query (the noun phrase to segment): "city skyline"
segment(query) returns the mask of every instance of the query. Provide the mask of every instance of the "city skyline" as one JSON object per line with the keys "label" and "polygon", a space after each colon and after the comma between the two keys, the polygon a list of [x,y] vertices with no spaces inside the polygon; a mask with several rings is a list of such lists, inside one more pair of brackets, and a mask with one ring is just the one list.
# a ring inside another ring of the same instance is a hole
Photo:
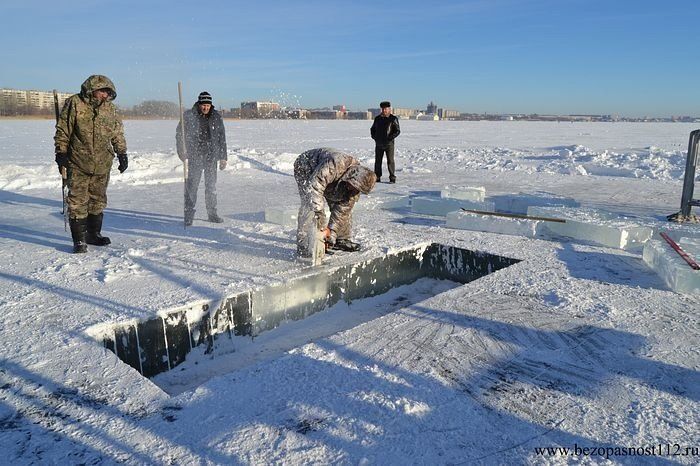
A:
{"label": "city skyline", "polygon": [[341,103],[352,109],[368,109],[387,99],[400,108],[422,108],[431,100],[461,112],[515,114],[614,114],[633,117],[699,114],[700,97],[693,87],[700,66],[694,58],[696,45],[692,19],[700,8],[695,2],[601,1],[507,0],[444,2],[434,5],[411,1],[389,7],[363,1],[345,5],[317,1],[292,4],[281,2],[250,3],[213,1],[195,7],[181,2],[152,2],[118,1],[99,11],[99,3],[70,0],[58,4],[10,0],[3,7],[4,23],[0,35],[6,47],[0,50],[0,87],[76,91],[89,74],[106,74],[116,82],[119,105],[129,107],[145,100],[177,100],[177,81],[183,81],[186,103],[192,102],[201,90],[209,90],[220,107],[237,107],[241,101],[272,100],[289,107],[319,108]]}
{"label": "city skyline", "polygon": [[[501,119],[514,120],[547,121],[653,121],[700,122],[700,116],[684,115],[659,116],[647,115],[640,117],[632,117],[616,114],[587,114],[487,113],[462,112],[431,102],[423,108],[405,108],[393,106],[392,113],[399,117],[409,119],[463,120],[497,120]],[[239,107],[217,107],[223,116],[229,118],[336,119],[370,119],[381,113],[381,109],[377,107],[360,110],[349,108],[342,104],[338,105],[309,108],[295,106],[289,107],[273,101],[242,101]],[[0,116],[52,115],[54,111],[54,96],[52,91],[32,89],[16,89],[0,88]],[[117,105],[126,117],[171,117],[177,115],[177,103],[165,100],[146,100],[130,107]],[[60,107],[64,100],[72,94],[56,90]]]}

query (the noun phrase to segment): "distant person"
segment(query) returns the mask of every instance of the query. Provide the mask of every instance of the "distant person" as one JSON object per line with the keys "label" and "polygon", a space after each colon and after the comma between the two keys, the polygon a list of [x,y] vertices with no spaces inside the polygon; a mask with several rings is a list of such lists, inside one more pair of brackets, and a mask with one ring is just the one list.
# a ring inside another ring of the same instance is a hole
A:
{"label": "distant person", "polygon": [[183,147],[181,123],[178,124],[176,135],[178,157],[183,161],[188,159],[188,175],[185,188],[185,225],[190,226],[193,222],[198,189],[202,174],[204,171],[205,185],[205,203],[209,222],[220,223],[224,221],[217,213],[217,195],[216,191],[217,169],[224,170],[227,164],[227,150],[224,123],[220,113],[214,109],[211,95],[205,91],[199,94],[198,99],[191,109],[184,113],[185,144]]}
{"label": "distant person", "polygon": [[394,139],[399,136],[400,132],[399,120],[395,115],[391,114],[391,104],[387,101],[380,102],[381,113],[375,118],[370,131],[372,139],[375,141],[375,166],[374,171],[378,182],[381,181],[383,157],[386,154],[390,183],[396,183],[394,153]]}
{"label": "distant person", "polygon": [[55,140],[55,159],[60,171],[65,168],[68,174],[68,185],[67,206],[74,253],[87,253],[87,244],[105,246],[111,243],[110,239],[101,235],[103,212],[107,204],[106,192],[115,153],[119,162],[118,169],[122,174],[128,167],[127,149],[122,122],[112,101],[117,97],[116,89],[111,79],[101,75],[92,75],[83,82],[80,93],[69,97],[65,102],[56,125]]}
{"label": "distant person", "polygon": [[[361,193],[366,195],[374,188],[376,180],[375,174],[371,170],[360,165],[359,161],[351,155],[329,148],[320,148],[307,151],[298,156],[294,164],[294,176],[297,183],[301,201],[298,217],[297,246],[298,255],[307,259],[313,253],[308,250],[307,234],[313,221],[319,231],[329,229],[326,241],[329,248],[352,252],[360,249],[360,245],[351,240],[352,210]],[[324,208],[324,198],[328,203],[330,210],[330,218],[327,224]]]}

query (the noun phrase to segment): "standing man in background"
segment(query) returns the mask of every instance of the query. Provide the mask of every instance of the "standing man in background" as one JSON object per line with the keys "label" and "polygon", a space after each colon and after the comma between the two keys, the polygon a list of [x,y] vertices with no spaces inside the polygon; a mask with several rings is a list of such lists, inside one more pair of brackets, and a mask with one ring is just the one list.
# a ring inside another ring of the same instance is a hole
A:
{"label": "standing man in background", "polygon": [[391,114],[391,104],[387,101],[380,102],[381,113],[375,119],[370,131],[372,139],[376,142],[375,151],[375,167],[376,181],[379,183],[382,175],[382,163],[384,154],[386,153],[389,176],[389,183],[396,183],[394,155],[394,139],[400,135],[400,128],[398,119],[395,115]]}
{"label": "standing man in background", "polygon": [[184,142],[186,151],[183,151],[182,130],[179,122],[176,133],[177,151],[180,160],[185,161],[185,153],[188,160],[188,174],[185,190],[185,225],[190,226],[193,222],[198,188],[203,171],[205,180],[205,204],[210,222],[217,223],[223,223],[223,219],[217,214],[217,195],[216,191],[217,169],[224,170],[227,164],[227,150],[224,123],[223,119],[212,103],[212,96],[205,91],[199,94],[197,102],[184,115]]}
{"label": "standing man in background", "polygon": [[92,75],[82,83],[81,92],[70,97],[65,102],[57,123],[54,139],[55,143],[55,159],[60,171],[65,168],[68,175],[68,186],[67,205],[74,253],[87,253],[87,244],[105,246],[111,243],[110,239],[101,235],[103,211],[107,204],[106,192],[115,153],[119,162],[118,170],[122,173],[128,168],[127,149],[122,122],[112,101],[117,97],[116,89],[111,79],[101,75]]}

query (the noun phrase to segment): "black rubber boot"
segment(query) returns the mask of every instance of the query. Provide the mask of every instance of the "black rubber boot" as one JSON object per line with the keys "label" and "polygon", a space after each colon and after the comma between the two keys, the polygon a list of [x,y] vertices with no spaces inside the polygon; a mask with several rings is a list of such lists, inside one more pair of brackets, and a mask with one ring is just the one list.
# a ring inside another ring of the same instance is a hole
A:
{"label": "black rubber boot", "polygon": [[224,221],[224,219],[218,216],[219,215],[215,212],[213,213],[209,213],[208,216],[208,221],[214,223],[223,223]]}
{"label": "black rubber boot", "polygon": [[87,223],[87,219],[76,219],[70,218],[70,225],[71,233],[74,245],[73,253],[86,253],[87,251],[86,235]]}
{"label": "black rubber boot", "polygon": [[89,214],[87,220],[86,243],[91,245],[104,246],[109,245],[112,241],[107,237],[101,236],[101,231],[103,219],[103,213],[95,215]]}
{"label": "black rubber boot", "polygon": [[356,251],[360,250],[360,244],[352,241],[348,239],[338,239],[333,246],[330,247],[330,249],[337,250],[352,252],[356,252]]}
{"label": "black rubber boot", "polygon": [[187,226],[192,226],[195,213],[194,209],[191,211],[186,211],[184,217],[184,225]]}

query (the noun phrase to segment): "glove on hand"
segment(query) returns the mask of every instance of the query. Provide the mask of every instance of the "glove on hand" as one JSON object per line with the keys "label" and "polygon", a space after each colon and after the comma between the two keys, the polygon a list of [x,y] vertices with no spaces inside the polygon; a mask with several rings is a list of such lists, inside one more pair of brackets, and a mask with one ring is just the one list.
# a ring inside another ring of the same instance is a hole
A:
{"label": "glove on hand", "polygon": [[58,166],[59,172],[62,172],[63,167],[64,168],[68,169],[68,162],[69,158],[67,153],[56,153],[55,156],[55,160]]}
{"label": "glove on hand", "polygon": [[120,173],[122,173],[127,170],[128,166],[128,158],[127,154],[118,154],[117,157],[119,162],[118,169]]}
{"label": "glove on hand", "polygon": [[328,246],[334,246],[336,242],[337,237],[337,233],[334,230],[327,228],[325,232],[325,241]]}

